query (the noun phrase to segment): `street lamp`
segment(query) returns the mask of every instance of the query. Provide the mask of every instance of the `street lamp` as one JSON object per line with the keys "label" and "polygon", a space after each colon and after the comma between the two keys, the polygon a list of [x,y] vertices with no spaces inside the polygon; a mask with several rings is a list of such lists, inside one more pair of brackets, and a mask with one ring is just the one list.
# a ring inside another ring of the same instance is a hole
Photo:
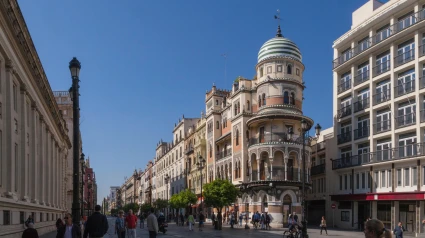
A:
{"label": "street lamp", "polygon": [[84,177],[86,165],[85,164],[84,153],[82,153],[81,156],[80,160],[81,164],[81,216],[84,216]]}
{"label": "street lamp", "polygon": [[[167,195],[166,197],[168,203],[168,183],[170,178],[168,174],[166,174],[166,176],[164,178],[166,185],[166,195]],[[167,204],[166,217],[168,221],[168,206]]]}
{"label": "street lamp", "polygon": [[203,196],[202,192],[203,178],[202,171],[205,166],[205,162],[206,162],[200,154],[199,156],[199,160],[196,164],[196,165],[198,169],[201,173],[201,207],[200,211],[203,211]]}
{"label": "street lamp", "polygon": [[79,74],[81,67],[80,63],[75,56],[69,63],[69,67],[72,78],[72,86],[70,90],[70,95],[73,102],[73,195],[72,214],[74,218],[73,221],[74,225],[79,226],[80,210],[80,202],[78,190],[79,179],[78,175],[79,171],[79,163],[80,133],[80,127],[79,116],[80,118],[79,110],[80,112],[79,103]]}

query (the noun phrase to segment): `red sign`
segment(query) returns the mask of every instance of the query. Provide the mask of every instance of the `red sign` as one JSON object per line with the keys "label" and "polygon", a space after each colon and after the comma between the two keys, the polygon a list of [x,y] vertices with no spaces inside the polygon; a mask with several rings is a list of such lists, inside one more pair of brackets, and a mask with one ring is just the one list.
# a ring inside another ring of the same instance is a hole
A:
{"label": "red sign", "polygon": [[334,205],[333,203],[331,206],[332,209],[335,209],[336,207],[335,203]]}

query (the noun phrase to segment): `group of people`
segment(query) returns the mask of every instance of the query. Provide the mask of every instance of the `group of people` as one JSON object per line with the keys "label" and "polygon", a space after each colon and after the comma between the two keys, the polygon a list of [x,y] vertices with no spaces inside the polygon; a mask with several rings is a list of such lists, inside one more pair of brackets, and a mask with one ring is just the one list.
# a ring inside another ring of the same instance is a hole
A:
{"label": "group of people", "polygon": [[260,214],[258,211],[252,215],[252,221],[255,229],[257,229],[260,224],[260,229],[263,230],[270,229],[270,225],[271,219],[270,215],[266,212]]}
{"label": "group of people", "polygon": [[[124,218],[124,211],[122,210],[118,211],[118,216],[115,221],[115,234],[117,234],[118,238],[125,238],[127,233],[128,238],[136,238],[136,230],[138,218],[136,215],[134,215],[132,210],[130,209],[127,215]],[[163,213],[159,213],[157,218],[155,214],[154,209],[152,207],[148,215],[142,213],[139,217],[140,221],[140,228],[144,230],[144,221],[146,218],[148,233],[149,231],[149,238],[155,238],[158,233],[160,228],[166,221],[165,217]]]}

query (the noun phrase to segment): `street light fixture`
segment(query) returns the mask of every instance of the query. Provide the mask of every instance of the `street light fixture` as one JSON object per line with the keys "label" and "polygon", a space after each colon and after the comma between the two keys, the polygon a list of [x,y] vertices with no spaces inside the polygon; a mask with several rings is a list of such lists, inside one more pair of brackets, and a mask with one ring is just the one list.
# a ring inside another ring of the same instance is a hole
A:
{"label": "street light fixture", "polygon": [[86,167],[85,162],[84,153],[82,153],[80,158],[81,166],[81,216],[84,216],[84,179],[85,169]]}
{"label": "street light fixture", "polygon": [[[166,174],[166,176],[164,178],[166,184],[166,188],[167,200],[167,202],[169,198],[168,197],[168,191],[169,193],[168,187],[168,183],[170,178],[168,174]],[[167,206],[166,215],[168,221],[168,204]]]}
{"label": "street light fixture", "polygon": [[80,116],[79,111],[80,111],[79,104],[79,73],[81,68],[81,64],[75,56],[69,63],[69,67],[72,79],[72,86],[70,92],[71,98],[73,102],[73,193],[72,214],[74,218],[73,221],[74,225],[80,226],[79,222],[80,214],[80,202],[78,190],[79,181],[79,177],[78,175],[80,162],[79,164],[80,156],[79,152],[80,146],[80,124],[79,120]]}
{"label": "street light fixture", "polygon": [[198,169],[201,173],[201,207],[200,211],[203,211],[203,196],[202,192],[203,180],[203,176],[202,171],[205,166],[205,162],[206,162],[204,158],[200,155],[199,154],[199,159],[197,163],[196,164],[196,165]]}

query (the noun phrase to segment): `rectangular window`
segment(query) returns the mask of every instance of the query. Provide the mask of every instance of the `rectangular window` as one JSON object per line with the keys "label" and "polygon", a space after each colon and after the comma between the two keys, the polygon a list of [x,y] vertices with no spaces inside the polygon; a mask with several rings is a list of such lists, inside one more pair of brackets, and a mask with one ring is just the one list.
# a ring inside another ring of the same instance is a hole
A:
{"label": "rectangular window", "polygon": [[3,225],[10,225],[11,218],[10,215],[11,214],[10,211],[6,210],[4,210],[3,213]]}
{"label": "rectangular window", "polygon": [[340,175],[339,178],[339,183],[340,187],[339,185],[340,189],[341,191],[343,186],[341,185],[343,184],[342,179],[342,175]]}
{"label": "rectangular window", "polygon": [[418,177],[417,171],[417,167],[413,167],[412,170],[412,185],[415,186],[417,185]]}
{"label": "rectangular window", "polygon": [[372,177],[371,173],[368,172],[367,175],[367,188],[370,188],[372,181]]}
{"label": "rectangular window", "polygon": [[375,188],[376,190],[379,186],[379,173],[377,170],[375,173],[374,180]]}
{"label": "rectangular window", "polygon": [[296,75],[299,76],[300,76],[300,71],[297,67],[296,71]]}
{"label": "rectangular window", "polygon": [[338,91],[339,92],[343,92],[351,88],[351,71],[350,71],[341,75],[339,88]]}
{"label": "rectangular window", "polygon": [[359,185],[360,179],[360,174],[357,173],[356,176],[356,189],[359,189],[360,187],[360,183]]}
{"label": "rectangular window", "polygon": [[416,145],[416,137],[415,133],[400,135],[399,138],[399,146],[398,150],[399,154],[399,158],[403,158],[410,157],[414,155],[417,155],[418,148]]}
{"label": "rectangular window", "polygon": [[376,62],[375,71],[375,75],[378,75],[388,71],[390,68],[390,52],[388,51],[377,56],[376,59],[375,64]]}
{"label": "rectangular window", "polygon": [[349,222],[350,218],[349,220],[349,213],[351,212],[347,211],[341,211],[341,221]]}
{"label": "rectangular window", "polygon": [[24,216],[24,212],[20,211],[20,224],[24,224],[24,218],[25,220]]}
{"label": "rectangular window", "polygon": [[402,171],[401,169],[397,169],[397,186],[402,186]]}
{"label": "rectangular window", "polygon": [[366,181],[366,177],[364,171],[362,174],[362,189],[365,189]]}
{"label": "rectangular window", "polygon": [[390,187],[391,189],[392,185],[392,170],[388,170],[388,187]]}
{"label": "rectangular window", "polygon": [[[415,72],[414,68],[409,70],[408,70],[399,74],[398,73],[397,86],[395,89],[395,96],[397,97],[415,91]],[[399,59],[399,61],[402,60],[408,60],[406,59]]]}
{"label": "rectangular window", "polygon": [[389,24],[388,24],[375,31],[377,32],[375,38],[376,43],[377,43],[387,38],[391,35],[391,29]]}
{"label": "rectangular window", "polygon": [[404,186],[410,186],[410,168],[405,168],[404,171]]}
{"label": "rectangular window", "polygon": [[385,171],[381,171],[381,187],[384,188],[386,187],[386,171],[384,170]]}
{"label": "rectangular window", "polygon": [[347,175],[344,175],[344,189],[347,190],[348,186],[348,179]]}
{"label": "rectangular window", "polygon": [[277,72],[283,72],[282,67],[282,65],[277,65]]}
{"label": "rectangular window", "polygon": [[267,69],[267,73],[272,73],[272,66],[268,66]]}
{"label": "rectangular window", "polygon": [[349,179],[349,189],[351,190],[353,187],[353,176],[354,175],[350,174]]}
{"label": "rectangular window", "polygon": [[391,99],[391,83],[390,79],[386,79],[376,84],[375,95],[375,103],[378,104],[387,101]]}

